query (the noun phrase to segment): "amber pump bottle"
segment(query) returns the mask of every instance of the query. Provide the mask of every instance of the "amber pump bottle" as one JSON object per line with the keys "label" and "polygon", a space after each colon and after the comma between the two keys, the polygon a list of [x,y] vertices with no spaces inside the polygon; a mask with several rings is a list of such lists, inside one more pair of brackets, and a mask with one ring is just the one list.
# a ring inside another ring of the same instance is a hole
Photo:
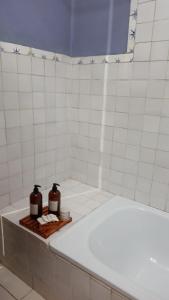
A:
{"label": "amber pump bottle", "polygon": [[61,194],[59,190],[58,191],[57,186],[61,186],[59,184],[55,183],[54,182],[52,189],[49,193],[48,198],[48,202],[49,212],[53,214],[57,215],[57,217],[60,217],[60,208],[61,198]]}
{"label": "amber pump bottle", "polygon": [[42,194],[40,193],[38,188],[42,186],[36,185],[34,185],[34,189],[32,193],[30,195],[30,216],[34,219],[38,218],[38,217],[42,216]]}

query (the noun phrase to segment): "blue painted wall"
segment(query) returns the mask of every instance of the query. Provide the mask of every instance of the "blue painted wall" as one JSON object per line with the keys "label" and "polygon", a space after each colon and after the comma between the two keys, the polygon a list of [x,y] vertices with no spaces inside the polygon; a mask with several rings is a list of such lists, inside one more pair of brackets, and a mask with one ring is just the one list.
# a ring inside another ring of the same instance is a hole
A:
{"label": "blue painted wall", "polygon": [[32,47],[56,52],[74,56],[100,55],[122,53],[126,52],[127,47],[128,27],[128,21],[130,6],[130,0],[0,0],[0,40],[24,45]]}
{"label": "blue painted wall", "polygon": [[73,0],[72,11],[72,27],[71,34],[72,32],[71,43],[71,56],[89,56],[94,54],[97,55],[114,54],[125,53],[127,49],[128,29],[129,18],[130,10],[130,0]]}
{"label": "blue painted wall", "polygon": [[52,51],[60,53],[69,54],[70,52],[70,24],[71,0],[0,0],[0,40],[3,41],[21,44],[40,49]]}

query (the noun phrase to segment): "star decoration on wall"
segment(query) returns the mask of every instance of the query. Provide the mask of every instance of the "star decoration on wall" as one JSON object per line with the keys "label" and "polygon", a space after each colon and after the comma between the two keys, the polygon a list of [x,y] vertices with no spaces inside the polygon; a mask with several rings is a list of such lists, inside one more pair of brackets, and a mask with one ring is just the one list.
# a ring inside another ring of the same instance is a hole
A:
{"label": "star decoration on wall", "polygon": [[20,49],[16,48],[13,50],[13,53],[18,54],[20,54]]}
{"label": "star decoration on wall", "polygon": [[133,30],[131,30],[130,34],[131,38],[135,39],[136,32]]}

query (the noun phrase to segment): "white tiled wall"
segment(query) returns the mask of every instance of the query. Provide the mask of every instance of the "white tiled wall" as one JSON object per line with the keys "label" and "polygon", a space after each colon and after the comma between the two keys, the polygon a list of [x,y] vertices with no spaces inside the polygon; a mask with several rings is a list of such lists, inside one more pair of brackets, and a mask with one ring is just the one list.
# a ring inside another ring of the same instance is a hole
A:
{"label": "white tiled wall", "polygon": [[73,178],[103,188],[108,191],[114,192],[163,210],[169,210],[169,80],[169,0],[139,0],[134,61],[130,63],[76,65],[72,66],[71,83],[69,101],[70,106],[69,115],[70,121],[72,149],[71,153],[72,171]]}
{"label": "white tiled wall", "polygon": [[60,180],[71,177],[78,180],[133,199],[158,208],[169,211],[169,34],[168,30],[169,22],[169,0],[139,0],[134,61],[129,63],[71,64],[29,56],[1,53],[0,68],[0,179],[0,202],[2,207],[28,194],[32,188],[33,183],[40,183],[45,187],[55,179]]}
{"label": "white tiled wall", "polygon": [[1,208],[22,198],[29,195],[32,189],[32,185],[36,183],[40,184],[45,188],[53,183],[53,181],[60,181],[66,178],[70,177],[69,159],[70,147],[70,141],[67,128],[67,93],[66,89],[67,85],[69,70],[69,65],[65,63],[56,62],[52,60],[1,52],[0,57],[0,206]]}

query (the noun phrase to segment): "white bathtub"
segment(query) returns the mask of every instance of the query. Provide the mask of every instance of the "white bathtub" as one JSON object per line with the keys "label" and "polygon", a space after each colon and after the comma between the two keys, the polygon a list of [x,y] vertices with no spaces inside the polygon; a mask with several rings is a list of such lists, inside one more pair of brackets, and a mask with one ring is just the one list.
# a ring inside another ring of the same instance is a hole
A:
{"label": "white bathtub", "polygon": [[52,250],[65,257],[90,273],[101,279],[112,287],[118,289],[133,299],[146,300],[169,300],[169,214],[145,206],[130,200],[116,196],[104,205],[100,207],[77,223],[64,233],[51,242],[50,246]]}

